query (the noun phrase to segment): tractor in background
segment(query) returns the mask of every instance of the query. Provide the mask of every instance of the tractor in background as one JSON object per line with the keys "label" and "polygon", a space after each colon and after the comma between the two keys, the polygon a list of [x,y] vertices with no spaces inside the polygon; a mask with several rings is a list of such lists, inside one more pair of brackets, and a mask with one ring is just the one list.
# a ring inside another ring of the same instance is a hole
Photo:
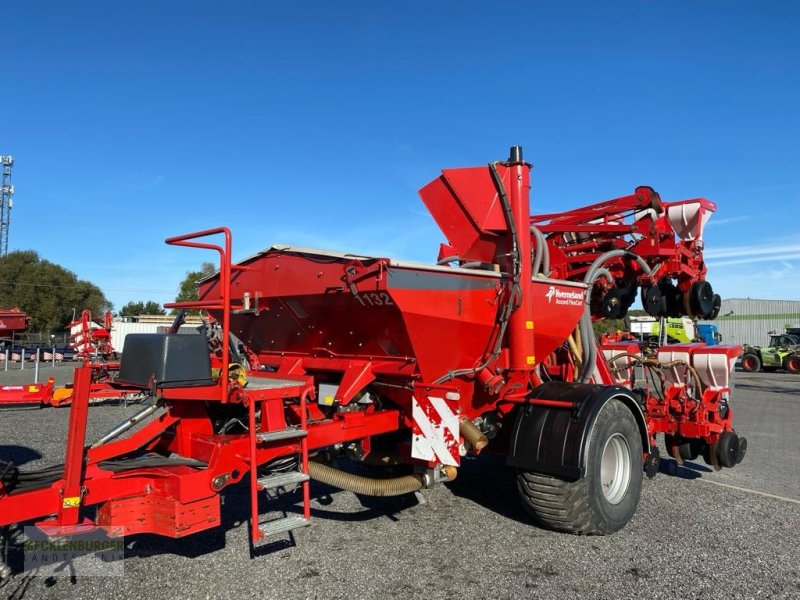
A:
{"label": "tractor in background", "polygon": [[769,332],[770,338],[769,345],[764,347],[745,345],[743,351],[741,362],[743,370],[747,372],[772,371],[783,369],[790,373],[800,374],[800,334]]}

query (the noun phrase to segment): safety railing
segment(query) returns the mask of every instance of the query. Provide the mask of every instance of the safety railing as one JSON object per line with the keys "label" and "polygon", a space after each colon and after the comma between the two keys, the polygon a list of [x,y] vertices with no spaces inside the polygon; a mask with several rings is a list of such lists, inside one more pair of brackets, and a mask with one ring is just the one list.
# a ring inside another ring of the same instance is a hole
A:
{"label": "safety railing", "polygon": [[[221,390],[221,402],[227,402],[228,388],[230,330],[231,294],[231,273],[233,269],[231,262],[231,231],[225,227],[220,227],[172,237],[165,239],[165,244],[218,251],[220,260],[218,292],[220,296],[219,300],[211,300],[199,299],[194,301],[176,302],[164,304],[165,308],[200,310],[220,310],[222,314],[222,357],[219,383]],[[224,247],[219,245],[204,242],[190,241],[219,234],[224,235]]]}

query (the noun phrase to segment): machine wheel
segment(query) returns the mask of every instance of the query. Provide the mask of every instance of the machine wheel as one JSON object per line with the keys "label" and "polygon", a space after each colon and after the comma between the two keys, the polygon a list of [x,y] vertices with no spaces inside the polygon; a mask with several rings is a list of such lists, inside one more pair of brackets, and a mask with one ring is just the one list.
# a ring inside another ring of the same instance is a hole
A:
{"label": "machine wheel", "polygon": [[751,353],[747,353],[742,356],[742,367],[744,371],[749,372],[757,372],[761,370],[762,366],[762,362],[760,358],[757,354]]}
{"label": "machine wheel", "polygon": [[688,303],[692,315],[703,318],[707,315],[711,314],[714,308],[714,295],[712,287],[708,281],[695,281],[692,285],[688,293]]}
{"label": "machine wheel", "polygon": [[710,320],[715,320],[719,314],[721,307],[721,296],[718,294],[714,294],[712,300],[712,309],[710,313],[704,317]]}
{"label": "machine wheel", "polygon": [[790,373],[796,374],[800,374],[800,355],[790,355],[785,362],[785,369]]}
{"label": "machine wheel", "polygon": [[639,501],[643,476],[641,435],[636,421],[630,410],[620,400],[610,400],[602,408],[594,423],[589,441],[585,477],[576,481],[568,481],[552,476],[520,470],[517,477],[518,489],[526,509],[538,524],[551,529],[583,535],[602,535],[612,533],[623,528],[633,516]]}
{"label": "machine wheel", "polygon": [[644,286],[641,290],[641,301],[647,313],[652,316],[660,316],[666,312],[666,302],[658,286]]}
{"label": "machine wheel", "polygon": [[676,460],[679,464],[684,461],[691,461],[695,460],[703,453],[705,445],[701,440],[689,440],[669,435],[665,435],[665,442],[669,455]]}

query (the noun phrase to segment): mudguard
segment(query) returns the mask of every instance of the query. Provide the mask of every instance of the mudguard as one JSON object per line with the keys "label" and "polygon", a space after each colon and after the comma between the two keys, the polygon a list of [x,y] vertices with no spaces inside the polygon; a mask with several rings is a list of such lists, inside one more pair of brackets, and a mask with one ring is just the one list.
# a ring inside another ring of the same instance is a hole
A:
{"label": "mudguard", "polygon": [[[507,463],[511,467],[572,480],[581,479],[585,474],[590,435],[597,416],[604,405],[615,398],[622,401],[632,412],[639,426],[645,454],[649,452],[649,438],[643,413],[636,396],[628,389],[618,386],[556,382],[547,382],[537,387],[518,411],[511,437]],[[538,399],[555,400],[572,404],[571,408],[539,405],[530,401]]]}

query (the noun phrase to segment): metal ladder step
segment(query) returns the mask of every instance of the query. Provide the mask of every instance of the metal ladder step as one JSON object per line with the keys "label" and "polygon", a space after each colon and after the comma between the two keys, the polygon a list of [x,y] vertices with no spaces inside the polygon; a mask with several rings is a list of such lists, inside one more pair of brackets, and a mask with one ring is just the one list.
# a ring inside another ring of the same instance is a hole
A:
{"label": "metal ladder step", "polygon": [[305,519],[303,516],[290,516],[260,524],[259,525],[259,531],[264,536],[269,536],[289,531],[307,526],[311,524],[310,520]]}
{"label": "metal ladder step", "polygon": [[268,442],[296,438],[306,437],[308,432],[302,429],[289,427],[288,429],[266,432],[257,432],[256,436],[259,441],[264,442]]}
{"label": "metal ladder step", "polygon": [[268,476],[262,477],[257,480],[259,485],[266,489],[274,489],[287,487],[299,484],[309,480],[310,479],[309,475],[300,472],[292,472],[272,474]]}

